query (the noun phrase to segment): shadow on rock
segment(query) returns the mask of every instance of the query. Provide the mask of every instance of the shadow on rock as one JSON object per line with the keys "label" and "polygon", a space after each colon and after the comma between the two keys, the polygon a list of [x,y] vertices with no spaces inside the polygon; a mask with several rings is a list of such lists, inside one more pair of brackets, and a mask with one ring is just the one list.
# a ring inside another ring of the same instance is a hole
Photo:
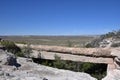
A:
{"label": "shadow on rock", "polygon": [[21,66],[21,64],[17,63],[17,60],[14,54],[8,53],[7,56],[7,60],[6,65],[9,65],[17,67],[17,68]]}

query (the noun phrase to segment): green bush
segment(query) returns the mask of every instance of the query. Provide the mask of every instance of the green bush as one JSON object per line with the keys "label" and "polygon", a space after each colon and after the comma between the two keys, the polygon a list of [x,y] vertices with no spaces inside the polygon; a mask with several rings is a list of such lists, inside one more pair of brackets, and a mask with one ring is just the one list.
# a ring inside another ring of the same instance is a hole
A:
{"label": "green bush", "polygon": [[85,44],[85,48],[89,48],[92,47],[90,43],[86,43],[88,44]]}
{"label": "green bush", "polygon": [[71,41],[69,39],[67,42],[67,47],[72,47],[73,46]]}
{"label": "green bush", "polygon": [[27,44],[27,46],[22,48],[22,54],[20,55],[23,55],[28,58],[30,54],[31,52],[32,54],[32,48],[30,48],[30,44]]}
{"label": "green bush", "polygon": [[33,61],[40,64],[48,66],[57,68],[62,69],[70,70],[75,71],[85,72],[98,79],[99,80],[100,80],[107,75],[106,74],[107,65],[103,64],[99,64],[87,63],[76,62],[70,61],[65,61],[61,60],[61,58],[59,56],[55,55],[55,60],[51,60],[39,59],[35,59],[34,57]]}
{"label": "green bush", "polygon": [[[100,44],[99,43],[103,40],[107,38],[112,38],[110,37],[115,38],[120,38],[120,29],[118,30],[112,31],[102,35],[98,38],[97,38],[90,42],[91,46],[89,47],[99,47]],[[116,44],[111,45],[114,47],[115,47],[119,46]],[[88,45],[87,46],[88,48]]]}
{"label": "green bush", "polygon": [[60,57],[55,54],[54,58],[55,56],[55,61],[53,62],[53,66],[60,69],[65,68],[66,61],[62,61]]}
{"label": "green bush", "polygon": [[3,47],[5,47],[5,49],[9,52],[14,53],[12,54],[16,54],[22,51],[21,50],[18,46],[16,46],[14,42],[6,40],[4,40],[0,42]]}
{"label": "green bush", "polygon": [[90,74],[94,77],[98,79],[99,80],[100,80],[107,75],[106,74],[107,65],[103,64],[99,64],[87,63],[83,63],[81,66],[82,71]]}
{"label": "green bush", "polygon": [[90,63],[83,63],[82,66],[82,71],[84,72],[88,72],[94,65]]}

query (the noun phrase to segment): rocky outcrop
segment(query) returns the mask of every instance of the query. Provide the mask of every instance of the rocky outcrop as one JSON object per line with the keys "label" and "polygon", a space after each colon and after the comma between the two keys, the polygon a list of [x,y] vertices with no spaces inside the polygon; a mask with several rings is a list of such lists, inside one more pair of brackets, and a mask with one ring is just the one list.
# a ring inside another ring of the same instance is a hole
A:
{"label": "rocky outcrop", "polygon": [[[2,50],[0,50],[0,80],[96,80],[96,79],[92,77],[88,74],[80,72],[75,72],[66,70],[56,69],[58,68],[53,68],[41,65],[31,62],[31,59],[29,62],[28,59],[24,58],[20,58],[19,56],[16,60],[15,56]],[[18,64],[22,66],[17,66],[15,65],[19,65]]]}
{"label": "rocky outcrop", "polygon": [[102,40],[102,41],[99,42],[99,47],[104,48],[116,47],[120,47],[120,38],[116,38],[110,37],[112,38],[107,38]]}
{"label": "rocky outcrop", "polygon": [[99,47],[105,48],[106,46],[107,48],[111,47],[112,44],[114,40],[113,38],[105,38],[107,39],[103,39],[100,43],[99,41]]}
{"label": "rocky outcrop", "polygon": [[111,52],[111,55],[115,57],[114,59],[114,63],[116,67],[116,69],[119,69],[120,71],[120,50],[116,50],[118,49],[114,50]]}
{"label": "rocky outcrop", "polygon": [[11,53],[7,52],[4,51],[0,49],[0,63],[4,65],[16,65],[17,63],[15,55]]}

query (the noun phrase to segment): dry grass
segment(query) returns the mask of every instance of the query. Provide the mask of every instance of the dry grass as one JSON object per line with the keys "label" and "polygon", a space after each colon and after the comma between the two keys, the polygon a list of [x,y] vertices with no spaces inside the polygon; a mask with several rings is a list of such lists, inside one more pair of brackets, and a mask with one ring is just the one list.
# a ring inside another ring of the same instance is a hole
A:
{"label": "dry grass", "polygon": [[96,37],[94,36],[1,36],[3,39],[12,41],[20,43],[28,43],[33,44],[48,45],[63,46],[69,46],[69,44],[71,44],[73,48],[74,47],[83,47],[85,43],[90,41],[94,39]]}

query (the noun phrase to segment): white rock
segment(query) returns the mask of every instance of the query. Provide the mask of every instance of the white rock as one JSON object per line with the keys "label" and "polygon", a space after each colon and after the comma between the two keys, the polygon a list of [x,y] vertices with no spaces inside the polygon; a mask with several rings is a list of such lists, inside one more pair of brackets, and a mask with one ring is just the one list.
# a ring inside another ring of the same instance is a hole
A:
{"label": "white rock", "polygon": [[[74,72],[72,71],[59,69],[45,66],[36,64],[36,63],[31,62],[27,62],[26,59],[27,58],[17,58],[19,64],[21,64],[21,66],[19,70],[15,70],[15,71],[9,69],[13,69],[14,68],[7,65],[3,65],[8,67],[6,68],[7,67],[2,67],[5,69],[2,69],[6,71],[4,72],[9,72],[10,76],[6,76],[6,80],[43,80],[43,78],[45,78],[49,80],[98,80],[92,77],[88,74],[80,72]],[[13,75],[13,77],[9,77],[12,75]]]}
{"label": "white rock", "polygon": [[120,50],[119,50],[115,49],[117,50],[112,50],[111,55],[114,56],[115,56],[120,59]]}
{"label": "white rock", "polygon": [[120,80],[120,70],[114,69],[116,70],[110,71],[109,71],[106,77],[101,80]]}

